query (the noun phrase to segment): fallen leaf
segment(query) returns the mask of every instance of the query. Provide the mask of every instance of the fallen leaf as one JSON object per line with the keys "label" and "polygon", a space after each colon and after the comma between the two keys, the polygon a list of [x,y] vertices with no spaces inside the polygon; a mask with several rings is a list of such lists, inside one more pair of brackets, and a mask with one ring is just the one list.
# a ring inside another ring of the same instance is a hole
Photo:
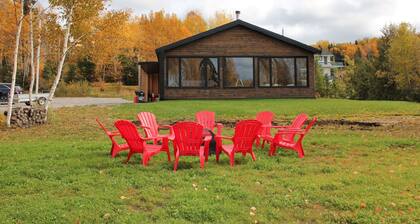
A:
{"label": "fallen leaf", "polygon": [[120,196],[120,199],[123,200],[128,199],[128,198],[124,196]]}
{"label": "fallen leaf", "polygon": [[378,207],[375,208],[375,213],[380,213],[382,210],[382,208]]}
{"label": "fallen leaf", "polygon": [[360,208],[366,208],[366,204],[365,203],[361,203],[360,206]]}
{"label": "fallen leaf", "polygon": [[256,212],[257,208],[256,210],[256,207],[251,207],[250,209],[252,212]]}
{"label": "fallen leaf", "polygon": [[249,214],[251,215],[249,216],[255,216],[255,213],[251,211]]}
{"label": "fallen leaf", "polygon": [[104,219],[109,219],[111,215],[109,213],[105,213],[103,216]]}

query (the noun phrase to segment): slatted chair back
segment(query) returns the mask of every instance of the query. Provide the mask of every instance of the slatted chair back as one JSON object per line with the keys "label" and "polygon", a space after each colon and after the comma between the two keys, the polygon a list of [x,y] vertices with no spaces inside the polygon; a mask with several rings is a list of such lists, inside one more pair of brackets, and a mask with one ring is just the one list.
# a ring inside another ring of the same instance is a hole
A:
{"label": "slatted chair back", "polygon": [[[263,126],[271,126],[274,117],[274,113],[270,111],[262,111],[264,112],[259,112],[256,116],[256,120],[262,123]],[[259,135],[264,135],[268,136],[271,135],[270,128],[268,127],[261,127],[260,132],[259,130]]]}
{"label": "slatted chair back", "polygon": [[[290,126],[290,128],[294,129],[298,129],[302,128],[302,127],[306,121],[307,121],[308,117],[305,113],[300,113],[302,114],[297,115]],[[283,136],[283,139],[286,141],[293,142],[294,139],[296,134],[287,134]]]}
{"label": "slatted chair back", "polygon": [[159,126],[156,120],[156,118],[154,114],[150,112],[140,112],[137,116],[141,124],[141,126],[146,127],[144,130],[147,138],[153,138],[157,137],[159,133],[158,130]]}
{"label": "slatted chair back", "polygon": [[210,111],[201,111],[196,113],[196,119],[197,123],[201,125],[206,129],[213,130],[215,126],[215,113]]}
{"label": "slatted chair back", "polygon": [[129,146],[131,152],[132,151],[143,153],[145,142],[140,136],[136,127],[131,121],[125,120],[118,120],[115,122],[115,126],[119,131],[121,135],[126,141]]}
{"label": "slatted chair back", "polygon": [[257,136],[262,125],[262,123],[256,120],[244,120],[239,122],[238,122],[235,127],[235,132],[233,138],[234,148],[235,152],[247,152],[252,149],[253,143],[254,143]]}
{"label": "slatted chair back", "polygon": [[199,155],[200,146],[201,146],[203,138],[203,126],[195,122],[177,122],[173,127],[175,137],[174,141],[174,145],[175,151],[179,151],[180,155]]}

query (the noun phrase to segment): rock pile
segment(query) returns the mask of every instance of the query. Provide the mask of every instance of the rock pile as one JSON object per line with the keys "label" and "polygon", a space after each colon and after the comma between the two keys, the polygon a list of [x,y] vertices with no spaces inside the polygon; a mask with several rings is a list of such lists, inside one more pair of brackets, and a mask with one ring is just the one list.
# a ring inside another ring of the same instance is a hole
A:
{"label": "rock pile", "polygon": [[[35,125],[44,124],[46,121],[46,114],[47,116],[46,109],[42,108],[18,107],[20,108],[14,108],[12,111],[11,122],[11,126],[14,127],[26,128]],[[4,112],[4,115],[7,116],[7,112]]]}

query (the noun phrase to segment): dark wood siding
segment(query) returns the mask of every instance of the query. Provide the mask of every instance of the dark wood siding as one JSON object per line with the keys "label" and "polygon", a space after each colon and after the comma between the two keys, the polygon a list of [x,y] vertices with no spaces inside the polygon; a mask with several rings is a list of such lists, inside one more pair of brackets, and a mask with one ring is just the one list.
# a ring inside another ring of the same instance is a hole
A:
{"label": "dark wood siding", "polygon": [[[208,57],[215,56],[219,57],[226,56],[242,56],[263,57],[306,57],[308,60],[308,87],[294,87],[260,88],[256,84],[254,88],[223,88],[222,84],[219,88],[208,89],[186,88],[167,88],[166,85],[161,85],[163,88],[163,99],[210,98],[275,98],[298,97],[314,97],[314,57],[313,53],[298,47],[280,41],[248,29],[244,27],[238,26],[211,36],[198,40],[187,45],[181,46],[165,52],[164,57],[160,58],[159,63],[163,64],[160,70],[161,80],[166,83],[166,72],[165,57],[188,56],[202,56]],[[258,83],[258,78],[255,74],[254,79],[255,83]],[[221,79],[224,71],[220,70]]]}

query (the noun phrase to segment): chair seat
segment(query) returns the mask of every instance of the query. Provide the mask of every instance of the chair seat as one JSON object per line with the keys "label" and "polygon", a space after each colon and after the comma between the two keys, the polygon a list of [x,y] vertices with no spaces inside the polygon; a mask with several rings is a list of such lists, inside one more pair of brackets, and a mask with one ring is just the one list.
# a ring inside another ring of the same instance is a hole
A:
{"label": "chair seat", "polygon": [[271,141],[271,140],[274,138],[270,135],[260,134],[262,135],[258,135],[258,137],[263,139]]}
{"label": "chair seat", "polygon": [[234,145],[230,144],[226,145],[222,145],[222,150],[229,154],[231,154],[231,153],[234,149]]}
{"label": "chair seat", "polygon": [[128,149],[129,147],[130,146],[126,143],[122,144],[120,144],[118,145],[120,149]]}
{"label": "chair seat", "polygon": [[200,151],[185,151],[184,150],[180,152],[180,156],[199,156],[200,154],[200,152],[202,149],[204,153],[205,152],[205,148],[204,146],[200,146]]}
{"label": "chair seat", "polygon": [[146,143],[145,148],[148,152],[156,152],[161,150],[162,146],[161,145],[157,145],[147,144]]}
{"label": "chair seat", "polygon": [[274,143],[278,146],[288,148],[292,148],[296,145],[295,144],[294,142],[283,141],[278,142]]}
{"label": "chair seat", "polygon": [[169,140],[173,140],[174,139],[174,135],[168,134],[160,134],[156,137],[159,139],[168,138]]}

